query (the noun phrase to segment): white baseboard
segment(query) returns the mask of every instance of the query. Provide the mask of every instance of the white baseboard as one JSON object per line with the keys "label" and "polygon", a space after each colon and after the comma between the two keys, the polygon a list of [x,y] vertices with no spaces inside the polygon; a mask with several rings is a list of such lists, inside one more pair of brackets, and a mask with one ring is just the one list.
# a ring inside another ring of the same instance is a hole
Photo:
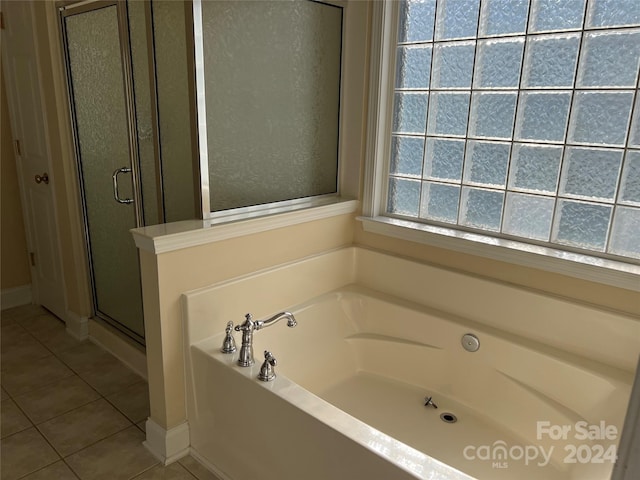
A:
{"label": "white baseboard", "polygon": [[88,323],[88,317],[83,317],[67,309],[65,317],[66,331],[72,336],[78,340],[82,341],[87,339],[89,334]]}
{"label": "white baseboard", "polygon": [[203,457],[195,450],[192,448],[190,451],[190,455],[202,465],[211,472],[218,478],[221,480],[233,480],[228,475],[220,470],[214,465],[212,464]]}
{"label": "white baseboard", "polygon": [[111,329],[99,322],[92,319],[88,323],[88,335],[90,340],[98,345],[112,354],[144,379],[148,380],[146,355],[140,348],[133,345],[112,331]]}
{"label": "white baseboard", "polygon": [[176,461],[189,454],[190,448],[189,427],[187,421],[173,428],[166,430],[150,418],[148,418],[145,425],[146,431],[146,440],[143,444],[163,465],[167,465]]}
{"label": "white baseboard", "polygon": [[21,286],[12,288],[4,289],[0,291],[0,305],[2,310],[32,303],[32,295],[31,284]]}

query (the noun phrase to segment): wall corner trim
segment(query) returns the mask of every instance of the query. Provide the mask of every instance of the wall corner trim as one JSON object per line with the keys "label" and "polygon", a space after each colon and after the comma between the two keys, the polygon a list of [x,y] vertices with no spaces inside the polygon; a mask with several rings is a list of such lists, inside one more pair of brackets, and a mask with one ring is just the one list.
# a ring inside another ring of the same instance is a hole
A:
{"label": "wall corner trim", "polygon": [[146,433],[146,440],[143,444],[164,466],[172,463],[189,454],[190,448],[189,426],[187,421],[181,424],[168,430],[165,429],[149,417],[145,423]]}
{"label": "wall corner trim", "polygon": [[32,303],[32,293],[31,284],[21,286],[12,288],[4,289],[0,290],[0,304],[2,310]]}

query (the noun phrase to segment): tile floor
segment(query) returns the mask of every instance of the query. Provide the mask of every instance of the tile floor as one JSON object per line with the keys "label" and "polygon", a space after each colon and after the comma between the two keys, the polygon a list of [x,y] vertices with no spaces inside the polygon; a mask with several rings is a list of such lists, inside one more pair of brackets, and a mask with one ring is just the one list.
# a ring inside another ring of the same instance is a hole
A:
{"label": "tile floor", "polygon": [[189,456],[167,467],[162,466],[143,446],[145,421],[149,413],[147,383],[110,354],[89,341],[80,342],[67,334],[63,323],[43,308],[29,305],[1,311],[1,369],[0,374],[1,398],[0,480],[218,480],[215,476]]}

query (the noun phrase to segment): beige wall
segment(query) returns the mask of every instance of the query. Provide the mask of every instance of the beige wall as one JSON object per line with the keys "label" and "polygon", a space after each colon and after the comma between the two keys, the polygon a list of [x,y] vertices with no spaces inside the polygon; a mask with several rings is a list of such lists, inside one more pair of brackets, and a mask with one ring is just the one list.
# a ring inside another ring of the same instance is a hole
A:
{"label": "beige wall", "polygon": [[0,171],[1,212],[0,239],[1,251],[0,272],[1,270],[0,289],[7,289],[27,285],[31,283],[25,228],[23,219],[15,156],[12,143],[12,136],[4,81],[0,81],[1,88],[0,97],[1,110],[0,127],[1,134]]}
{"label": "beige wall", "polygon": [[640,316],[640,295],[636,292],[540,270],[467,254],[457,252],[362,231],[362,225],[359,221],[355,229],[355,244],[431,263],[436,265],[535,290],[602,307]]}

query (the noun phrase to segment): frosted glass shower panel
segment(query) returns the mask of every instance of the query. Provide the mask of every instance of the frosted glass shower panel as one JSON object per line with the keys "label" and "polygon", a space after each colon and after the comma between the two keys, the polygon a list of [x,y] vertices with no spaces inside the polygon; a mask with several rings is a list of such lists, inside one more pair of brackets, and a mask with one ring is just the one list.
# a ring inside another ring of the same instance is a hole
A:
{"label": "frosted glass shower panel", "polygon": [[152,2],[153,14],[153,23],[159,132],[160,142],[165,221],[172,222],[194,218],[197,193],[194,189],[194,156],[192,136],[196,128],[191,106],[195,102],[190,93],[191,75],[189,71],[192,67],[189,63],[188,37],[192,35],[190,20],[186,17],[185,2],[179,1],[154,1]]}
{"label": "frosted glass shower panel", "polygon": [[202,2],[206,114],[211,210],[216,211],[337,192],[338,144],[342,27],[342,9],[336,6],[310,1],[263,1],[226,1]]}
{"label": "frosted glass shower panel", "polygon": [[153,116],[152,111],[154,103],[151,88],[151,77],[153,73],[150,69],[150,63],[148,59],[149,46],[147,35],[146,15],[144,2],[129,2],[127,10],[132,61],[131,61],[134,90],[136,125],[142,195],[144,199],[143,206],[144,225],[151,225],[164,223],[164,216],[162,212],[162,203],[159,198],[160,194],[158,184],[156,180],[156,164],[154,138]]}

